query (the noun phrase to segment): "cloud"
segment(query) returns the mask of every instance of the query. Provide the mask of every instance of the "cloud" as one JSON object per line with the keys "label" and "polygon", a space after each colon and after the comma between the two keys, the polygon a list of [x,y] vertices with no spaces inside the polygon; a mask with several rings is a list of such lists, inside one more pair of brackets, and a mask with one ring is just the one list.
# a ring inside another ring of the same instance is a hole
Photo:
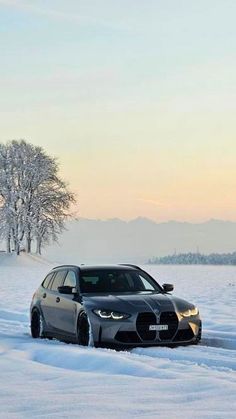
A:
{"label": "cloud", "polygon": [[149,199],[142,198],[138,198],[137,200],[145,203],[149,203],[150,204],[158,207],[166,205],[164,203],[157,200]]}

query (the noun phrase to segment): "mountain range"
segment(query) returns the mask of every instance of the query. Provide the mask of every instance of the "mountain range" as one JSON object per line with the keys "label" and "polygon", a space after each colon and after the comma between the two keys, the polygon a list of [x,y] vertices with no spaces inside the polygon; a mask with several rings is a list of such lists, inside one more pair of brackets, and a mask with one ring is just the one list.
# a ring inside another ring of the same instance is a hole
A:
{"label": "mountain range", "polygon": [[215,252],[220,253],[236,251],[236,222],[217,220],[212,220],[202,223],[195,223],[171,221],[159,223],[146,218],[140,217],[130,221],[125,221],[120,219],[96,220],[82,218],[69,221],[65,230],[59,238],[59,242],[45,248],[43,255],[53,261],[58,261],[66,263],[117,263],[121,262],[146,263],[150,258],[154,257],[183,252],[200,252],[204,254]]}

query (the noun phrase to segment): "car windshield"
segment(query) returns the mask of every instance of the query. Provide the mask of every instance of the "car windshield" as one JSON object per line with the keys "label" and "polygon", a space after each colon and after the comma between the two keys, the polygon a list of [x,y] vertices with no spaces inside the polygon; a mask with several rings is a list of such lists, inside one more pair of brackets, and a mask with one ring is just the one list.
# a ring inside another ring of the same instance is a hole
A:
{"label": "car windshield", "polygon": [[94,270],[82,271],[80,275],[80,287],[81,293],[129,293],[142,292],[144,291],[161,292],[161,287],[144,272],[137,270],[126,269],[99,270]]}

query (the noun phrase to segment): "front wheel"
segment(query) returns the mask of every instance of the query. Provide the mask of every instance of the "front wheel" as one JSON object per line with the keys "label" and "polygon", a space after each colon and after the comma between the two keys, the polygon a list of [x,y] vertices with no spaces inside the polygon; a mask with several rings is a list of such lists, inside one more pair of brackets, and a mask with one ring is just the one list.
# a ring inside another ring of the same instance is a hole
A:
{"label": "front wheel", "polygon": [[85,312],[82,312],[79,316],[78,321],[77,332],[77,336],[78,344],[84,346],[88,346],[89,342],[90,330],[90,328],[87,315]]}
{"label": "front wheel", "polygon": [[33,338],[43,338],[44,336],[43,320],[41,315],[38,310],[35,309],[32,313],[31,320],[31,334]]}

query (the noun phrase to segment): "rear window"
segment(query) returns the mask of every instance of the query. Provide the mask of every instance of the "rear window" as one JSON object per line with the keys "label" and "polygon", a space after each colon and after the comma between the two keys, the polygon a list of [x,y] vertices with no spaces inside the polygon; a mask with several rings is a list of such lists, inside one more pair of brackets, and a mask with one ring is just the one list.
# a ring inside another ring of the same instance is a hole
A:
{"label": "rear window", "polygon": [[49,285],[54,274],[54,272],[49,274],[48,274],[44,280],[42,284],[43,287],[47,289],[48,287],[49,289]]}

